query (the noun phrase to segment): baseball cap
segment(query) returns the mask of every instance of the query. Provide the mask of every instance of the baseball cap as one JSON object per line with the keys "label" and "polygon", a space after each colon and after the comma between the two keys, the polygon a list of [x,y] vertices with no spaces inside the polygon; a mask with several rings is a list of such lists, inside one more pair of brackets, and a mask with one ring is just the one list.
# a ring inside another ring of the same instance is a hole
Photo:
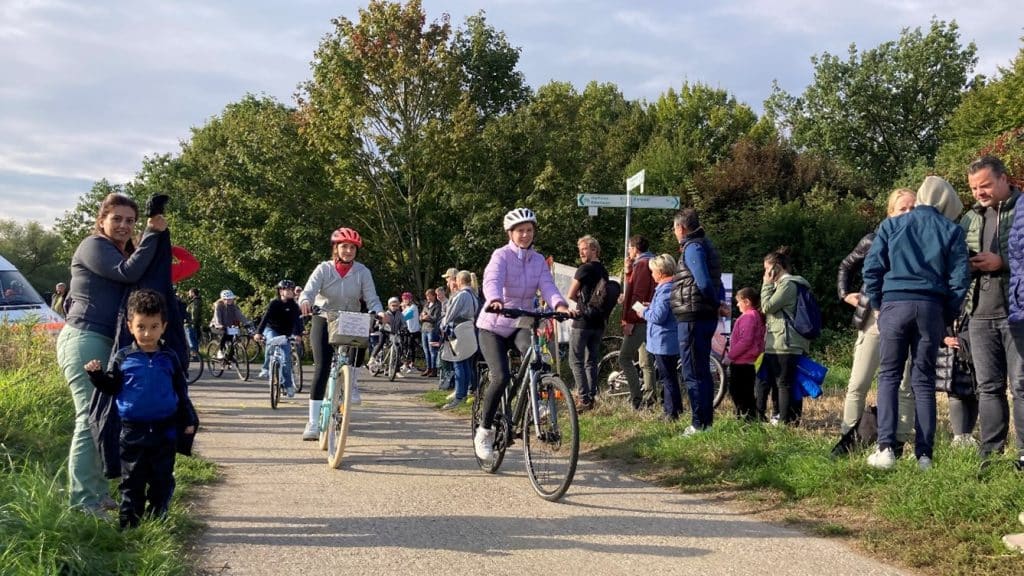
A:
{"label": "baseball cap", "polygon": [[442,278],[447,280],[448,279],[455,278],[458,272],[458,268],[452,267],[448,268]]}

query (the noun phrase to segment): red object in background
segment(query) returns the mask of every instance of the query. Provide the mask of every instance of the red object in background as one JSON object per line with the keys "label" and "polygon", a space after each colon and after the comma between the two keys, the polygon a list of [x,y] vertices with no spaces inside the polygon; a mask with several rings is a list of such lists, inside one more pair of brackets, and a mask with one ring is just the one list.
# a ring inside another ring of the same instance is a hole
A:
{"label": "red object in background", "polygon": [[186,249],[180,246],[172,246],[171,251],[172,255],[171,276],[171,281],[173,285],[189,278],[197,272],[201,266],[198,260]]}

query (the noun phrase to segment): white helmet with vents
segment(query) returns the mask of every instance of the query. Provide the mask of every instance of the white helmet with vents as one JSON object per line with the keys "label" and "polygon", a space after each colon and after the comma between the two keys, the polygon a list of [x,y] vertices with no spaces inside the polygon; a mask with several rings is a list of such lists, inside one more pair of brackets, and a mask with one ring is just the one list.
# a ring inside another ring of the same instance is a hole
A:
{"label": "white helmet with vents", "polygon": [[536,216],[534,212],[528,208],[517,208],[508,212],[504,217],[504,229],[508,231],[512,230],[516,225],[527,222],[532,222],[536,227],[537,221]]}

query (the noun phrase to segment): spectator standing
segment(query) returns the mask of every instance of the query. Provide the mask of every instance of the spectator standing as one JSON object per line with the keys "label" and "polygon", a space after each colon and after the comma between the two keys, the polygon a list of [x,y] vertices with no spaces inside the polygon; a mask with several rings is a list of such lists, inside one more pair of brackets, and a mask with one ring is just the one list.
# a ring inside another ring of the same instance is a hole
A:
{"label": "spectator standing", "polygon": [[711,342],[717,326],[721,300],[725,297],[722,283],[720,258],[701,225],[696,209],[687,208],[674,215],[673,231],[680,246],[680,255],[673,281],[671,306],[678,323],[679,354],[682,365],[682,378],[686,386],[692,410],[692,422],[683,435],[689,435],[708,429],[713,424],[713,402],[714,390],[710,368]]}
{"label": "spectator standing", "polygon": [[51,300],[51,309],[62,317],[65,316],[64,306],[67,290],[66,284],[64,282],[60,282],[55,285],[54,293]]}
{"label": "spectator standing", "polygon": [[[479,304],[476,294],[471,285],[471,273],[464,270],[457,273],[456,280],[459,289],[454,292],[447,308],[445,316],[440,321],[440,327],[448,333],[452,332],[456,326],[465,322],[474,322],[479,312]],[[476,354],[468,358],[454,363],[455,383],[455,395],[441,409],[450,409],[454,408],[463,402],[467,396],[473,379],[473,365],[476,361]]]}
{"label": "spectator standing", "polygon": [[760,296],[753,288],[745,287],[736,292],[736,302],[741,314],[735,323],[729,349],[722,363],[729,365],[729,390],[735,406],[737,417],[747,421],[756,420],[757,415],[755,395],[756,370],[754,365],[758,357],[765,351],[765,320],[760,308]]}
{"label": "spectator standing", "polygon": [[645,339],[645,352],[650,354],[657,369],[664,395],[663,404],[665,418],[673,421],[678,419],[682,409],[682,401],[678,375],[679,352],[678,323],[672,312],[670,301],[672,289],[672,277],[676,269],[676,262],[669,253],[646,259],[656,288],[648,307],[636,302],[633,308],[644,321],[644,326],[647,332]]}
{"label": "spectator standing", "polygon": [[[654,375],[654,370],[645,345],[648,332],[645,320],[637,314],[632,305],[638,302],[646,306],[651,304],[655,289],[655,282],[649,263],[654,256],[649,250],[649,242],[644,236],[636,235],[629,239],[624,271],[624,291],[622,299],[622,324],[623,339],[619,355],[619,366],[627,379],[630,391],[630,401],[635,410],[652,407],[657,403],[659,396]],[[644,377],[642,387],[639,374],[634,363],[637,358]]]}
{"label": "spectator standing", "polygon": [[915,454],[920,469],[927,471],[932,465],[936,417],[935,384],[937,352],[947,325],[951,325],[961,309],[970,281],[965,231],[953,223],[963,209],[953,187],[940,178],[929,176],[919,189],[915,208],[905,215],[885,220],[880,226],[864,264],[864,288],[873,308],[879,310],[880,362],[878,381],[878,449],[868,457],[868,465],[886,470],[895,464],[895,454],[898,387],[908,358],[912,361],[911,380],[915,402]]}
{"label": "spectator standing", "polygon": [[601,342],[605,327],[605,318],[601,311],[606,293],[604,289],[608,281],[608,272],[600,261],[600,245],[594,237],[587,235],[580,238],[577,243],[579,256],[582,264],[577,270],[567,294],[568,299],[576,301],[579,315],[573,322],[570,338],[571,368],[579,396],[578,410],[583,411],[591,409],[597,392],[597,374]]}
{"label": "spectator standing", "polygon": [[416,344],[420,342],[421,328],[419,309],[413,298],[412,292],[403,292],[401,298],[402,314],[409,332],[405,343],[406,359],[406,363],[404,369],[405,373],[410,374],[415,371],[414,365]]}
{"label": "spectator standing", "polygon": [[426,368],[421,375],[427,377],[438,377],[437,364],[439,349],[438,345],[440,338],[441,303],[437,298],[435,289],[430,288],[425,291],[425,301],[420,315],[421,327],[421,342],[426,362]]}

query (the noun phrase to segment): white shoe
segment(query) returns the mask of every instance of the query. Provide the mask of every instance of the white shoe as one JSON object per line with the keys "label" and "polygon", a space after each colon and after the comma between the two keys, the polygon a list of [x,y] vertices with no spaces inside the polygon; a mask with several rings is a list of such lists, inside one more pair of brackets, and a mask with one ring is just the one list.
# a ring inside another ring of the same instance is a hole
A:
{"label": "white shoe", "polygon": [[493,446],[495,437],[495,432],[494,428],[486,429],[482,427],[478,427],[475,436],[474,443],[475,453],[478,459],[483,460],[490,460],[494,454]]}
{"label": "white shoe", "polygon": [[285,388],[286,396],[289,398],[294,398],[295,396],[295,390],[294,386],[290,386]]}
{"label": "white shoe", "polygon": [[453,400],[456,396],[456,392],[454,391],[448,395],[446,396],[446,400]]}
{"label": "white shoe", "polygon": [[690,425],[683,431],[682,436],[687,437],[692,436],[698,434],[704,430],[694,428],[696,427]]}
{"label": "white shoe", "polygon": [[978,447],[978,442],[971,434],[960,434],[954,436],[951,442],[951,446],[956,448],[971,447]]}
{"label": "white shoe", "polygon": [[896,459],[892,449],[890,448],[878,449],[867,458],[868,465],[877,469],[887,470],[892,468],[896,464]]}
{"label": "white shoe", "polygon": [[361,397],[358,386],[356,384],[352,384],[350,391],[349,405],[361,405]]}
{"label": "white shoe", "polygon": [[319,433],[320,433],[318,424],[312,422],[308,422],[302,435],[302,439],[305,441],[314,441],[319,439]]}
{"label": "white shoe", "polygon": [[927,456],[921,456],[917,459],[919,470],[926,471],[932,468],[932,459]]}
{"label": "white shoe", "polygon": [[267,378],[269,375],[269,371],[265,369],[261,369],[258,378],[263,379],[263,378]]}
{"label": "white shoe", "polygon": [[770,424],[773,426],[779,426],[781,421],[779,415],[773,415],[770,420]]}
{"label": "white shoe", "polygon": [[223,351],[219,350],[216,355],[216,359],[221,360],[224,358],[224,354]]}

